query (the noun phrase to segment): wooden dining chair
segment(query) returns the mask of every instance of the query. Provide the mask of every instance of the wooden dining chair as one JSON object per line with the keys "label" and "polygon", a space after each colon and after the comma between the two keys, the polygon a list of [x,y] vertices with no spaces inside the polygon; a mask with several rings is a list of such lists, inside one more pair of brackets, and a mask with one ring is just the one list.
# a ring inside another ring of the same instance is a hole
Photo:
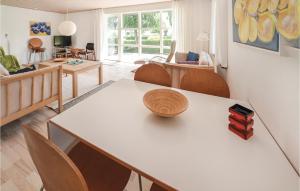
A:
{"label": "wooden dining chair", "polygon": [[79,55],[85,56],[83,57],[87,60],[89,60],[90,56],[92,57],[92,60],[96,61],[96,54],[95,47],[94,43],[87,43],[86,48],[85,50],[79,52]]}
{"label": "wooden dining chair", "polygon": [[129,179],[131,172],[130,170],[116,163],[85,144],[79,143],[71,149],[68,156],[53,143],[45,138],[28,126],[23,126],[23,130],[26,142],[31,156],[41,178],[46,191],[102,191],[120,191],[124,189]]}
{"label": "wooden dining chair", "polygon": [[149,83],[165,86],[170,87],[172,83],[171,80],[171,78],[167,71],[161,66],[157,64],[148,64],[141,66],[135,73],[134,80]]}
{"label": "wooden dining chair", "polygon": [[213,72],[208,70],[205,70],[189,69],[182,78],[180,84],[180,88],[185,90],[197,92],[216,96],[228,98],[230,97],[230,93],[229,88],[226,82],[222,77],[217,74]]}
{"label": "wooden dining chair", "polygon": [[45,56],[45,50],[47,49],[43,48],[42,49],[43,44],[42,40],[38,38],[31,38],[28,42],[28,47],[30,51],[29,56],[28,64],[30,63],[32,54],[34,54],[34,63],[35,61],[35,55],[39,53],[40,55],[40,61],[43,61]]}

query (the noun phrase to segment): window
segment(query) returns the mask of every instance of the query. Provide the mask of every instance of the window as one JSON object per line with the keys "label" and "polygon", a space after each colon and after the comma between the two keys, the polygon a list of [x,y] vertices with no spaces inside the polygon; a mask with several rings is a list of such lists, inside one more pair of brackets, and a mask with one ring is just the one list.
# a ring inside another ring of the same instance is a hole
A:
{"label": "window", "polygon": [[161,38],[160,31],[161,25],[160,12],[150,12],[146,13],[142,13],[141,16],[142,22],[141,20],[142,26],[142,30],[141,28],[142,34],[142,54],[160,54],[160,44]]}
{"label": "window", "polygon": [[169,54],[170,50],[171,43],[172,41],[172,22],[173,24],[172,16],[172,12],[170,11],[166,11],[162,12],[162,27],[161,27],[163,39],[163,53],[165,54]]}
{"label": "window", "polygon": [[138,14],[124,14],[123,17],[123,28],[138,28]]}
{"label": "window", "polygon": [[119,17],[115,16],[110,16],[112,17],[108,17],[107,24],[107,33],[108,55],[111,59],[117,59],[117,58],[119,54],[119,39],[120,41],[119,34],[119,21],[120,21]]}
{"label": "window", "polygon": [[108,55],[111,59],[111,56],[116,56],[120,59],[124,58],[124,56],[136,54],[137,55],[145,54],[150,55],[169,54],[172,37],[172,11],[168,10],[164,10],[162,11],[155,11],[131,13],[127,13],[115,15],[109,15],[107,18],[107,34],[106,32],[108,47]]}
{"label": "window", "polygon": [[139,43],[138,36],[138,29],[139,23],[138,14],[124,14],[122,18],[123,19],[122,38],[122,45],[123,50],[122,52],[126,54],[134,53],[138,54],[138,41]]}

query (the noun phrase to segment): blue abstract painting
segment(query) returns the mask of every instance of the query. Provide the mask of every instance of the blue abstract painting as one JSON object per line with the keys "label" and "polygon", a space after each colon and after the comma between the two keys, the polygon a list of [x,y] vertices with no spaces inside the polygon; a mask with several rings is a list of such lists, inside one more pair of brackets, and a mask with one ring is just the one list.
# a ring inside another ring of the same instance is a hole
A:
{"label": "blue abstract painting", "polygon": [[30,36],[46,36],[51,35],[51,24],[47,22],[39,22],[31,21],[30,24]]}

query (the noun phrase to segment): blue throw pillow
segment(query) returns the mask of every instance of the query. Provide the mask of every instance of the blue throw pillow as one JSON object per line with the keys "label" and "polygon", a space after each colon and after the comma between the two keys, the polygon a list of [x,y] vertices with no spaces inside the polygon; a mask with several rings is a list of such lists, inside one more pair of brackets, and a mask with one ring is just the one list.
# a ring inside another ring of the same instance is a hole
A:
{"label": "blue throw pillow", "polygon": [[187,61],[199,61],[199,54],[195,53],[190,51],[187,56]]}

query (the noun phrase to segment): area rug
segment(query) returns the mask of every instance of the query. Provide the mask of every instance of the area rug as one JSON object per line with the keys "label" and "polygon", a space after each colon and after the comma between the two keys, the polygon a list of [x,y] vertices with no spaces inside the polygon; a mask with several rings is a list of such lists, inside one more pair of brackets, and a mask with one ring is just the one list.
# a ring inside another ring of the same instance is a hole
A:
{"label": "area rug", "polygon": [[[72,107],[78,103],[86,99],[92,95],[111,85],[111,84],[115,82],[111,80],[103,84],[99,85],[95,88],[83,94],[76,98],[69,100],[65,101],[63,104],[64,111]],[[48,105],[48,107],[56,112],[58,112],[58,105],[59,104],[56,103]]]}
{"label": "area rug", "polygon": [[[105,61],[103,64],[103,82],[117,81],[121,79],[133,79],[133,75],[130,71],[138,67],[138,66],[134,64],[112,61]],[[78,74],[78,95],[80,96],[86,93],[98,88],[98,70],[92,70],[80,74],[79,76]],[[72,76],[70,75],[64,75],[62,79],[62,89],[63,105],[73,100],[72,93]],[[56,101],[52,103],[47,106],[52,109],[57,109],[58,106]]]}

